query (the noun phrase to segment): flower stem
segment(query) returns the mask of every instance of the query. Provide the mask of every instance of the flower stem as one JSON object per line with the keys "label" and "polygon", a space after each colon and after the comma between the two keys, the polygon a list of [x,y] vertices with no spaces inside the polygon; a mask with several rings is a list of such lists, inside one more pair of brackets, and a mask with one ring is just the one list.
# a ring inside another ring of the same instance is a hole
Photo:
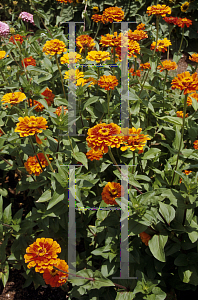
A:
{"label": "flower stem", "polygon": [[58,61],[58,58],[56,53],[55,55],[56,63],[60,74],[62,87],[65,99],[67,100],[65,91],[64,87],[62,74],[60,68]]}
{"label": "flower stem", "polygon": [[173,185],[175,174],[175,172],[177,169],[179,158],[181,148],[183,140],[184,131],[185,119],[187,104],[187,100],[188,94],[185,95],[184,103],[183,118],[183,122],[181,136],[179,147],[177,158],[176,165],[174,170],[173,177],[171,183],[171,185]]}
{"label": "flower stem", "polygon": [[73,155],[74,153],[74,151],[71,140],[68,134],[68,139],[72,149]]}
{"label": "flower stem", "polygon": [[110,119],[109,105],[110,99],[110,91],[107,91],[107,95],[108,107],[108,119]]}
{"label": "flower stem", "polygon": [[179,53],[180,53],[183,41],[184,35],[184,28],[183,26],[182,33],[182,37],[180,45],[178,52]]}
{"label": "flower stem", "polygon": [[132,174],[134,174],[135,166],[135,151],[133,151],[133,163],[132,170]]}
{"label": "flower stem", "polygon": [[100,22],[98,22],[98,26],[94,39],[95,40],[100,28]]}
{"label": "flower stem", "polygon": [[153,52],[154,55],[157,47],[158,36],[159,28],[159,22],[160,16],[156,16],[156,27],[157,31],[156,36],[156,42],[154,50],[154,54]]}
{"label": "flower stem", "polygon": [[165,104],[164,97],[166,82],[167,78],[168,70],[165,70],[165,77],[164,81],[163,94],[163,113],[165,109]]}
{"label": "flower stem", "polygon": [[37,154],[36,153],[32,140],[30,136],[29,135],[29,139],[32,147],[35,155],[36,155],[37,160],[42,170],[43,172],[44,170],[39,159]]}
{"label": "flower stem", "polygon": [[38,144],[38,145],[46,159],[52,172],[55,173],[55,171],[52,166],[50,161],[44,150],[42,146]]}

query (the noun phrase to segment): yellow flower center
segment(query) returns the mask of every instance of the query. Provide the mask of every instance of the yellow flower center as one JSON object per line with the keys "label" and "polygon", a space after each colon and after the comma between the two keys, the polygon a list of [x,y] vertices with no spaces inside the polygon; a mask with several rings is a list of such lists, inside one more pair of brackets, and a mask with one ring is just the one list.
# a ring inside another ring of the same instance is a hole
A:
{"label": "yellow flower center", "polygon": [[105,136],[109,135],[110,131],[108,128],[101,128],[103,129],[99,129],[98,133]]}
{"label": "yellow flower center", "polygon": [[110,192],[112,196],[116,196],[118,192],[117,189],[114,188],[110,190]]}
{"label": "yellow flower center", "polygon": [[57,273],[58,275],[58,270],[53,269],[50,271],[50,275],[55,276]]}
{"label": "yellow flower center", "polygon": [[46,255],[47,252],[45,248],[42,248],[38,249],[38,254],[39,256],[43,256]]}

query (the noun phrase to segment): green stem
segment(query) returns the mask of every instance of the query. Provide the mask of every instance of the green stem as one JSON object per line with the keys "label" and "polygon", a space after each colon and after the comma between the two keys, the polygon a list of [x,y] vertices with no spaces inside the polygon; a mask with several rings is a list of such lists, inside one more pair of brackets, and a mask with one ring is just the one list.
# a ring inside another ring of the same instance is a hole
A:
{"label": "green stem", "polygon": [[46,159],[52,172],[55,173],[55,171],[52,166],[50,161],[44,150],[42,146],[38,144],[38,145]]}
{"label": "green stem", "polygon": [[178,52],[179,53],[180,53],[183,41],[184,35],[184,28],[183,26],[182,33],[182,37],[180,45]]}
{"label": "green stem", "polygon": [[159,22],[160,16],[156,16],[156,27],[157,31],[156,36],[156,42],[153,55],[154,55],[157,47],[158,36],[159,28]]}
{"label": "green stem", "polygon": [[110,91],[107,91],[107,95],[108,107],[108,119],[110,119],[109,105],[110,99]]}
{"label": "green stem", "polygon": [[5,77],[1,69],[0,68],[0,72],[5,83],[6,82],[8,85],[8,82]]}
{"label": "green stem", "polygon": [[68,134],[68,139],[71,147],[72,149],[73,155],[74,153],[74,151],[71,140]]}
{"label": "green stem", "polygon": [[176,165],[174,171],[173,177],[171,183],[171,185],[173,185],[175,174],[175,173],[177,170],[178,163],[179,159],[180,152],[183,140],[184,131],[185,119],[187,104],[187,100],[188,94],[185,95],[184,104],[183,117],[183,121],[182,128],[181,137],[179,147],[177,158]]}
{"label": "green stem", "polygon": [[140,97],[141,94],[144,87],[144,85],[148,77],[150,70],[149,68],[148,70],[143,83],[139,94],[138,96]]}
{"label": "green stem", "polygon": [[134,174],[135,166],[135,151],[133,151],[133,163],[132,170],[132,174]]}
{"label": "green stem", "polygon": [[100,22],[98,22],[98,26],[94,39],[95,40],[100,28]]}
{"label": "green stem", "polygon": [[164,95],[165,91],[166,82],[168,71],[169,70],[165,70],[165,77],[164,81],[163,94],[163,111],[164,113],[165,107]]}
{"label": "green stem", "polygon": [[65,91],[64,87],[63,78],[60,68],[58,61],[58,58],[56,53],[55,55],[56,63],[60,74],[62,87],[65,99],[67,100]]}
{"label": "green stem", "polygon": [[43,172],[44,170],[39,159],[37,154],[36,153],[32,140],[30,136],[29,135],[29,139],[32,147],[35,155],[36,155],[37,160],[42,170]]}
{"label": "green stem", "polygon": [[112,35],[114,35],[114,23],[112,21]]}

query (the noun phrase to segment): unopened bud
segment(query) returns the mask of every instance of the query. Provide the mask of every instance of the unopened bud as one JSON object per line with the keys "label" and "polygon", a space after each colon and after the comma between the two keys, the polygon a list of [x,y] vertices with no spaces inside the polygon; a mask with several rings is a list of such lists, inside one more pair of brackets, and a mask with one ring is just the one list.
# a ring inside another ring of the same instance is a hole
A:
{"label": "unopened bud", "polygon": [[18,3],[18,1],[13,1],[13,5],[17,5]]}
{"label": "unopened bud", "polygon": [[15,29],[14,28],[10,28],[10,33],[13,34],[15,33]]}
{"label": "unopened bud", "polygon": [[7,70],[10,71],[11,70],[11,66],[7,66]]}

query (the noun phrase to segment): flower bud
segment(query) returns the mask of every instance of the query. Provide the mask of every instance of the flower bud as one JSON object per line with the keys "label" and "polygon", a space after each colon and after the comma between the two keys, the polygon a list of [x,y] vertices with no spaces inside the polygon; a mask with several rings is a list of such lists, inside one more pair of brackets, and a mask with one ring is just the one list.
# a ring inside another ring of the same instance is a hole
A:
{"label": "flower bud", "polygon": [[9,71],[11,70],[11,66],[8,65],[7,68],[8,72]]}
{"label": "flower bud", "polygon": [[18,1],[13,1],[13,5],[17,5],[18,3]]}
{"label": "flower bud", "polygon": [[15,29],[14,28],[10,28],[10,33],[13,34],[15,33]]}

